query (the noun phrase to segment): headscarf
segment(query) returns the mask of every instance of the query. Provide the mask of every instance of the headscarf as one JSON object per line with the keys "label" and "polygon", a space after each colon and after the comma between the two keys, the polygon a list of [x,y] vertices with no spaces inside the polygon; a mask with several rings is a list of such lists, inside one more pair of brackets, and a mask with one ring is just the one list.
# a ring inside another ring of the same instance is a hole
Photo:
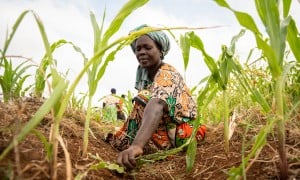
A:
{"label": "headscarf", "polygon": [[[162,31],[151,31],[153,32],[148,32],[147,34],[150,38],[161,46],[161,50],[162,56],[161,58],[163,59],[166,54],[167,54],[170,49],[170,42],[168,36]],[[129,32],[132,32],[140,30],[145,27],[149,27],[148,25],[144,24],[140,26],[139,26],[131,31]],[[134,53],[135,51],[135,49],[136,39],[131,43],[131,47],[133,51]]]}

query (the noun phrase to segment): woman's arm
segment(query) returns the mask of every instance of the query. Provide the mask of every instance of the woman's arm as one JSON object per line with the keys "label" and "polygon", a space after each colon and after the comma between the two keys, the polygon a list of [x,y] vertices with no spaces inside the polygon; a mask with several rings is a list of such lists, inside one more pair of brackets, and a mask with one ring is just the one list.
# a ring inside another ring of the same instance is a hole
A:
{"label": "woman's arm", "polygon": [[141,127],[140,127],[134,140],[130,147],[119,154],[117,162],[121,165],[129,168],[133,168],[136,164],[135,157],[142,154],[143,152],[143,148],[147,142],[148,142],[151,137],[153,133],[157,128],[161,119],[162,119],[164,111],[168,108],[166,103],[160,99],[154,98],[156,99],[151,99],[147,104],[144,111]]}

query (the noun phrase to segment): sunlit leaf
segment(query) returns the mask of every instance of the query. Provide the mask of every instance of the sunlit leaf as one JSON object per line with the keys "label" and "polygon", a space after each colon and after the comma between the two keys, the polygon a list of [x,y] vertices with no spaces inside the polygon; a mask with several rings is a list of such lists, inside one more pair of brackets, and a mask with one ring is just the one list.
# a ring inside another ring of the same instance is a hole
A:
{"label": "sunlit leaf", "polygon": [[180,35],[180,47],[182,51],[182,53],[184,64],[184,68],[186,71],[188,64],[189,60],[190,48],[190,43],[189,34],[187,33],[183,34],[185,35]]}
{"label": "sunlit leaf", "polygon": [[186,171],[189,172],[192,170],[195,160],[196,153],[197,143],[196,139],[195,139],[193,140],[192,140],[187,149],[186,156]]}
{"label": "sunlit leaf", "polygon": [[300,34],[297,28],[295,21],[292,18],[288,27],[287,38],[287,40],[292,51],[297,61],[300,62]]}

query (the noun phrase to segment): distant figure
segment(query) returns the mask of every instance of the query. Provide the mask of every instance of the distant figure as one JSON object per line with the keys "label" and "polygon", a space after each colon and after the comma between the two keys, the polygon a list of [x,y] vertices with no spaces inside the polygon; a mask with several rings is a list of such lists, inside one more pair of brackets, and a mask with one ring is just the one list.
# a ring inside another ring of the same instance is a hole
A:
{"label": "distant figure", "polygon": [[117,104],[119,103],[119,99],[120,98],[116,97],[116,89],[114,88],[111,89],[111,94],[107,95],[104,99],[103,101],[104,117],[104,121],[111,122],[113,122],[117,120]]}
{"label": "distant figure", "polygon": [[119,103],[117,105],[117,119],[120,120],[124,120],[126,119],[124,111],[124,107],[123,106],[124,102],[123,100],[125,99],[125,95],[123,94],[122,93],[120,100],[119,98]]}

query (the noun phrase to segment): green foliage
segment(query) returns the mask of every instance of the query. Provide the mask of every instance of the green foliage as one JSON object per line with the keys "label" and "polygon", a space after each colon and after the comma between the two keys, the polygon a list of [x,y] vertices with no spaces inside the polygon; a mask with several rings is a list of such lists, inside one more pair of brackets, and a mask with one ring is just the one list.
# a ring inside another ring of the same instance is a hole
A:
{"label": "green foliage", "polygon": [[133,102],[132,104],[133,96],[133,92],[132,94],[129,90],[127,93],[127,95],[125,95],[125,98],[119,97],[123,101],[124,107],[124,111],[127,116],[128,116],[131,111],[132,111],[133,107]]}
{"label": "green foliage", "polygon": [[186,70],[188,65],[189,57],[190,48],[191,44],[190,46],[190,41],[189,37],[190,39],[189,33],[185,33],[184,35],[180,35],[180,46],[182,53],[184,64],[184,69]]}
{"label": "green foliage", "polygon": [[196,139],[193,139],[189,145],[187,149],[186,164],[186,170],[187,172],[191,172],[192,169],[194,165],[196,155],[197,143]]}
{"label": "green foliage", "polygon": [[73,94],[70,101],[70,107],[74,110],[83,110],[84,108],[84,104],[86,101],[87,93],[83,94],[85,93],[78,93],[82,96],[81,97],[77,97],[75,96],[77,95]]}
{"label": "green foliage", "polygon": [[292,65],[290,72],[287,76],[286,87],[286,92],[289,96],[289,97],[293,104],[294,104],[299,101],[300,101],[300,63],[295,63],[297,64],[291,63]]}
{"label": "green foliage", "polygon": [[41,142],[42,142],[44,146],[44,150],[45,150],[47,157],[46,155],[46,159],[48,162],[51,158],[52,154],[52,147],[50,143],[49,143],[47,139],[42,133],[35,129],[34,130],[33,128],[32,133],[36,135]]}
{"label": "green foliage", "polygon": [[92,110],[91,115],[92,113],[91,117],[92,115],[93,120],[97,122],[101,122],[101,121],[103,117],[102,108],[98,107],[93,107]]}
{"label": "green foliage", "polygon": [[287,40],[292,51],[298,63],[300,62],[300,53],[299,49],[300,45],[300,39],[299,34],[300,34],[297,28],[295,21],[291,17],[290,23],[288,27],[287,34]]}
{"label": "green foliage", "polygon": [[[268,66],[272,75],[273,85],[272,83],[273,91],[275,117],[272,121],[276,121],[278,126],[278,132],[279,146],[278,150],[280,157],[280,178],[285,179],[287,178],[287,168],[288,170],[285,148],[285,128],[284,121],[285,123],[284,96],[284,84],[286,71],[284,59],[284,55],[286,51],[286,42],[289,42],[290,48],[299,62],[299,53],[295,50],[299,44],[298,31],[294,23],[292,18],[289,14],[290,4],[291,6],[291,0],[284,0],[280,1],[276,0],[255,0],[256,10],[267,32],[268,38],[267,40],[264,39],[262,33],[260,33],[252,17],[246,13],[242,13],[235,10],[230,7],[225,0],[214,0],[217,4],[233,12],[240,25],[251,31],[255,37],[257,46],[262,52],[268,63]],[[255,155],[264,144],[256,142],[253,147],[259,146],[253,149],[250,154],[246,158]],[[255,98],[264,99],[254,91]],[[280,10],[279,3],[283,3],[283,11]],[[283,12],[283,16],[280,16],[280,12]],[[235,173],[232,177],[236,177]]]}
{"label": "green foliage", "polygon": [[9,61],[4,57],[0,60],[2,60],[3,64],[0,64],[0,70],[3,69],[3,73],[0,77],[0,85],[2,90],[4,102],[8,102],[10,100],[16,99],[22,96],[23,85],[25,81],[30,75],[24,73],[27,69],[33,66],[32,64],[27,65],[25,64],[29,61],[25,61],[14,68],[12,64],[11,60]]}
{"label": "green foliage", "polygon": [[[50,76],[51,78],[51,71],[48,75],[47,73],[47,69],[49,69],[52,67],[56,67],[56,62],[46,54],[45,54],[40,63],[39,67],[36,71],[35,78],[35,88],[34,95],[38,97],[42,97],[43,92],[44,92],[46,81]],[[70,44],[76,52],[80,53],[80,54],[85,61],[87,60],[87,59],[85,55],[80,48],[71,42],[69,42],[63,39],[53,42],[50,48],[51,52],[51,54],[57,49],[64,45]]]}
{"label": "green foliage", "polygon": [[90,155],[91,157],[99,162],[95,164],[92,164],[85,172],[78,174],[75,178],[75,180],[80,180],[87,176],[87,175],[90,170],[94,170],[107,169],[118,172],[119,173],[125,173],[125,171],[124,167],[122,167],[114,163],[107,162],[103,161],[101,157],[98,156],[98,154],[94,155]]}

